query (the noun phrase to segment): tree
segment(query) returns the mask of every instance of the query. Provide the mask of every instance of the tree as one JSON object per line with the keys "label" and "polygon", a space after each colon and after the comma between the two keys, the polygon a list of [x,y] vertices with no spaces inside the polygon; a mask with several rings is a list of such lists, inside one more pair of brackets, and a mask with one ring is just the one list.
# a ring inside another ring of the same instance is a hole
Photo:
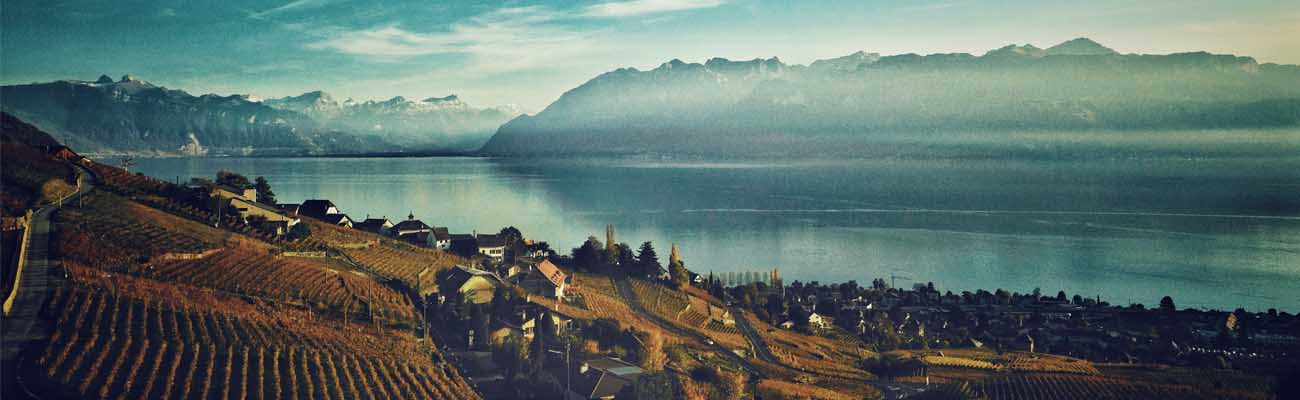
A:
{"label": "tree", "polygon": [[498,234],[508,245],[512,245],[516,243],[521,243],[524,238],[520,230],[512,226],[508,226],[500,230]]}
{"label": "tree", "polygon": [[678,261],[670,263],[669,267],[669,271],[671,282],[675,287],[683,289],[691,285],[690,274],[682,261],[678,260]]}
{"label": "tree", "polygon": [[780,296],[776,294],[769,294],[766,300],[765,309],[768,314],[773,318],[776,318],[785,312],[785,305]]}
{"label": "tree", "polygon": [[548,242],[542,241],[533,243],[527,246],[527,250],[531,253],[538,252],[544,254],[544,257],[549,257],[555,255],[555,251],[551,248]]}
{"label": "tree", "polygon": [[1067,301],[1067,296],[1065,292],[1063,291],[1058,291],[1058,293],[1056,296],[1056,300],[1063,303]]}
{"label": "tree", "polygon": [[594,240],[590,239],[583,243],[580,247],[572,249],[572,255],[576,267],[588,271],[598,271],[603,261],[602,254],[603,250]]}
{"label": "tree", "polygon": [[252,185],[246,177],[240,174],[234,172],[222,170],[217,172],[217,178],[216,183],[223,185],[230,186],[239,189],[243,189],[251,187]]}
{"label": "tree", "polygon": [[636,263],[639,267],[640,271],[643,275],[657,275],[663,269],[657,256],[655,249],[650,241],[646,241],[641,245],[637,255]]}
{"label": "tree", "polygon": [[300,223],[295,223],[294,227],[290,227],[289,232],[289,239],[292,240],[306,239],[312,235],[312,231],[311,227],[307,226],[307,223],[299,222]]}
{"label": "tree", "polygon": [[1165,296],[1161,298],[1159,305],[1159,310],[1167,312],[1172,312],[1176,310],[1175,304],[1173,300],[1170,296]]}
{"label": "tree", "polygon": [[631,248],[625,243],[618,243],[615,250],[616,256],[614,259],[619,267],[628,268],[634,266],[636,263],[636,258]]}
{"label": "tree", "polygon": [[664,340],[662,334],[655,330],[650,330],[647,335],[642,348],[641,363],[641,367],[646,371],[652,373],[662,371],[667,362],[667,356],[664,350]]}
{"label": "tree", "polygon": [[788,308],[789,320],[795,324],[798,328],[806,328],[809,323],[810,314],[801,306],[795,303],[791,303]]}
{"label": "tree", "polygon": [[269,205],[276,205],[275,193],[273,192],[269,183],[264,177],[259,176],[255,178],[255,181],[253,187],[257,192],[257,202]]}

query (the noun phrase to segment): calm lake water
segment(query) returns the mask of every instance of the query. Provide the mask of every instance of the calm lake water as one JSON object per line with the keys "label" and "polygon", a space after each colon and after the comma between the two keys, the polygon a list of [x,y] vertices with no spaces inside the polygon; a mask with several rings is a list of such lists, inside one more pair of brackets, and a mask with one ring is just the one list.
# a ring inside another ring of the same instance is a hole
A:
{"label": "calm lake water", "polygon": [[168,180],[214,175],[220,169],[269,178],[281,203],[319,197],[332,200],[355,220],[376,215],[398,220],[413,212],[418,219],[459,232],[494,232],[510,224],[564,252],[592,234],[603,238],[605,224],[615,224],[619,240],[635,245],[650,239],[666,259],[669,242],[678,242],[688,266],[699,273],[780,268],[787,280],[868,282],[877,277],[901,276],[899,285],[931,281],[941,290],[1005,289],[1026,292],[1040,287],[1045,294],[1062,290],[1119,303],[1156,304],[1162,295],[1171,295],[1180,307],[1300,310],[1300,154],[1279,157],[1196,159],[1175,158],[1072,161],[920,160],[798,162],[707,162],[626,160],[525,160],[470,158],[218,158],[138,160],[137,171]]}

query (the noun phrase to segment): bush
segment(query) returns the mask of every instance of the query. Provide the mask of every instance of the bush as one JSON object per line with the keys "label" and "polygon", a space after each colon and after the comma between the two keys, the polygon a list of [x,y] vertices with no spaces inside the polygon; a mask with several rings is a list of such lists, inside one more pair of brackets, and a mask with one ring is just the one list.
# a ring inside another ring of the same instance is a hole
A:
{"label": "bush", "polygon": [[692,378],[697,381],[716,384],[716,383],[720,382],[720,377],[718,371],[712,367],[703,365],[691,369],[690,374]]}

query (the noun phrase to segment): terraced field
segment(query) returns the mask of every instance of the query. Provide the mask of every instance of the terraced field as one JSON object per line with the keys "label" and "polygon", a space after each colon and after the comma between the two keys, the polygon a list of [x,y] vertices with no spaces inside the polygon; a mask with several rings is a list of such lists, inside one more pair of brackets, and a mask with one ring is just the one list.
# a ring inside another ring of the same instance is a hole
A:
{"label": "terraced field", "polygon": [[153,209],[108,193],[95,192],[85,197],[80,207],[68,207],[60,214],[58,220],[58,247],[64,257],[91,266],[105,270],[121,272],[130,270],[153,258],[169,253],[195,253],[220,247],[231,238],[231,234]]}
{"label": "terraced field", "polygon": [[[387,278],[400,280],[412,288],[420,288],[432,284],[433,277],[437,272],[466,262],[458,256],[393,240],[374,234],[315,221],[309,221],[314,237],[328,245],[337,249],[372,273]],[[428,269],[423,278],[420,274]]]}
{"label": "terraced field", "polygon": [[200,259],[159,263],[148,267],[144,276],[164,281],[184,283],[266,298],[300,303],[316,307],[348,312],[352,315],[369,314],[387,321],[414,321],[414,305],[406,296],[371,279],[329,264],[327,260],[321,260],[274,256],[268,253],[267,249],[250,246],[235,246]]}
{"label": "terraced field", "polygon": [[[710,324],[710,318],[692,306],[693,300],[686,294],[668,288],[658,284],[639,279],[631,279],[631,286],[646,309],[664,319],[699,332],[720,343],[732,348],[738,348],[747,349],[749,345],[736,327],[717,324]],[[702,305],[706,303],[702,301],[696,302]]]}
{"label": "terraced field", "polygon": [[328,327],[297,324],[287,330],[268,315],[256,313],[239,316],[215,312],[197,312],[127,296],[113,296],[80,288],[61,292],[54,303],[59,315],[52,339],[37,361],[48,377],[67,386],[65,390],[83,397],[210,399],[359,398],[372,399],[395,398],[472,399],[477,397],[454,371],[430,364],[431,353],[407,339],[403,350],[383,352],[372,347],[367,335],[333,335],[321,331]]}

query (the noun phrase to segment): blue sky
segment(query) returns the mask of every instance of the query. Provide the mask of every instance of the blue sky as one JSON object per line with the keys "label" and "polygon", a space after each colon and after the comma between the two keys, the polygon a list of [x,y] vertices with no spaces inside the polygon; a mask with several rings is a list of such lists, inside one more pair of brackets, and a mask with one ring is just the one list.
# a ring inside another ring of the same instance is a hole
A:
{"label": "blue sky", "polygon": [[777,56],[789,63],[804,63],[863,50],[887,54],[957,52],[980,53],[1010,43],[1030,43],[1043,47],[1083,35],[1124,53],[1165,53],[1202,50],[1251,56],[1263,62],[1300,64],[1300,1],[996,1],[864,1],[659,0],[523,1],[375,1],[324,0],[226,1],[134,0],[106,1],[6,0],[0,10],[0,80],[6,84],[133,74],[162,85],[198,93],[249,93],[268,98],[322,89],[344,98],[383,99],[398,95],[418,99],[454,93],[477,105],[517,104],[531,111],[540,110],[564,92],[600,73],[620,67],[652,68],[673,58],[699,62],[714,56],[736,59]]}

